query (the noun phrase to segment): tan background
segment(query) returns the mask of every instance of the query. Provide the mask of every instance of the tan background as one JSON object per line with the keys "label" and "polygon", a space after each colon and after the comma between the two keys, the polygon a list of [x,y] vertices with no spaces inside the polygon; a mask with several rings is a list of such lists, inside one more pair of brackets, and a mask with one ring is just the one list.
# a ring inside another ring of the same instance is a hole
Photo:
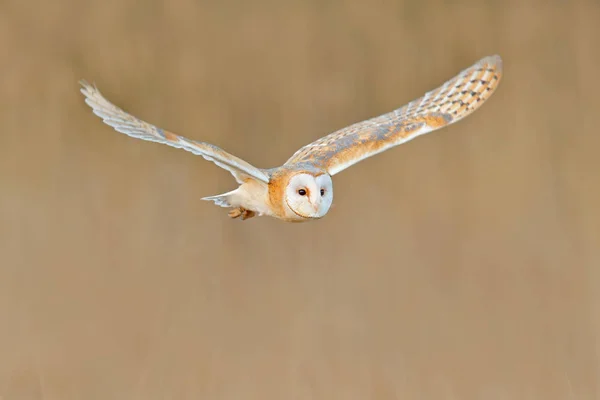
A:
{"label": "tan background", "polygon": [[[408,1],[137,1],[133,0],[28,2],[0,1],[0,399],[42,399],[599,399],[600,281],[600,137],[595,115],[600,106],[600,3],[589,1]],[[129,138],[102,124],[84,104],[76,83],[81,77],[95,82],[109,99],[146,120],[194,139],[210,141],[263,168],[279,165],[302,145],[336,129],[401,106],[486,55],[498,53],[504,58],[505,75],[498,91],[483,108],[463,122],[360,163],[335,178],[335,208],[320,222],[298,225],[263,218],[240,222],[201,198],[234,188],[230,174],[187,152]]]}

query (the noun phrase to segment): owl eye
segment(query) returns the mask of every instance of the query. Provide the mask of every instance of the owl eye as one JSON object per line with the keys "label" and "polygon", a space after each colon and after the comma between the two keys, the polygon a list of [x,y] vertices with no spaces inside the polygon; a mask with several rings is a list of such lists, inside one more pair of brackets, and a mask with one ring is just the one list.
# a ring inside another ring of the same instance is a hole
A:
{"label": "owl eye", "polygon": [[320,193],[322,197],[323,195],[324,197],[325,191],[324,189],[320,189]]}
{"label": "owl eye", "polygon": [[306,190],[304,189],[299,189],[298,192],[299,195],[304,196],[306,195]]}

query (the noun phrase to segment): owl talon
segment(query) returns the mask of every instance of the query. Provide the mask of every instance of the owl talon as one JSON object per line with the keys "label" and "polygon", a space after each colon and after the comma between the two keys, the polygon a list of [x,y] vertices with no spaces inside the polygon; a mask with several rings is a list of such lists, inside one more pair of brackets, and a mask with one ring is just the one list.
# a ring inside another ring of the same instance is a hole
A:
{"label": "owl talon", "polygon": [[235,208],[228,212],[228,216],[232,218],[237,218],[241,216],[242,214],[242,209],[240,208]]}
{"label": "owl talon", "polygon": [[242,220],[245,220],[253,217],[257,214],[253,211],[249,210],[244,210],[241,215]]}
{"label": "owl talon", "polygon": [[242,221],[253,217],[257,214],[253,211],[249,210],[239,207],[229,211],[228,216],[232,218],[236,218],[241,217]]}

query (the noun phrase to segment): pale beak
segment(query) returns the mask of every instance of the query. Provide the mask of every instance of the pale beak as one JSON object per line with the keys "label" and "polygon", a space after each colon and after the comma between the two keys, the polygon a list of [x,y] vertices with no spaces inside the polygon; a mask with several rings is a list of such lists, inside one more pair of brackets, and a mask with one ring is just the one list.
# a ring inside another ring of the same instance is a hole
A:
{"label": "pale beak", "polygon": [[320,197],[319,199],[318,197],[317,200],[313,203],[312,201],[311,203],[314,209],[316,215],[318,213],[321,201]]}

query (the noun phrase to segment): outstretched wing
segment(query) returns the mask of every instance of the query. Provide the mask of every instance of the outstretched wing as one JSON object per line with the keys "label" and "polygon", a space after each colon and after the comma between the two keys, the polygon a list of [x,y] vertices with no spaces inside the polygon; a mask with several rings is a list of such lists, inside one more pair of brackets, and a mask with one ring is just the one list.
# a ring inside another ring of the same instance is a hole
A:
{"label": "outstretched wing", "polygon": [[81,91],[86,97],[85,101],[92,109],[94,113],[102,118],[105,123],[111,126],[117,131],[135,138],[161,143],[177,148],[184,149],[202,157],[231,172],[239,184],[243,182],[250,177],[268,184],[269,176],[262,170],[230,154],[218,147],[204,142],[197,142],[164,130],[139,119],[127,113],[104,98],[97,88],[81,80]]}
{"label": "outstretched wing", "polygon": [[502,59],[495,54],[482,59],[442,85],[419,98],[398,109],[383,115],[357,123],[332,133],[298,150],[285,164],[308,163],[326,170],[329,174],[333,175],[364,159],[406,142],[418,136],[441,128],[456,122],[469,115],[481,106],[497,88],[502,76]]}

